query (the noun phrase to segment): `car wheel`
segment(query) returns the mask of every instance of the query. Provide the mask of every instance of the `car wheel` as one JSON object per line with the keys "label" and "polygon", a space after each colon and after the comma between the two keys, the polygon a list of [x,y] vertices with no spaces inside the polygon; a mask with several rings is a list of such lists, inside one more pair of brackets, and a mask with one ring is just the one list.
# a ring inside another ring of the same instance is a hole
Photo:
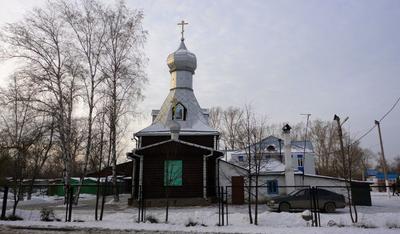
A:
{"label": "car wheel", "polygon": [[326,203],[324,207],[325,212],[330,213],[331,213],[335,212],[336,208],[335,204],[330,202],[331,203]]}
{"label": "car wheel", "polygon": [[279,207],[279,211],[282,212],[289,212],[290,208],[290,205],[288,203],[284,202],[282,203],[280,203]]}

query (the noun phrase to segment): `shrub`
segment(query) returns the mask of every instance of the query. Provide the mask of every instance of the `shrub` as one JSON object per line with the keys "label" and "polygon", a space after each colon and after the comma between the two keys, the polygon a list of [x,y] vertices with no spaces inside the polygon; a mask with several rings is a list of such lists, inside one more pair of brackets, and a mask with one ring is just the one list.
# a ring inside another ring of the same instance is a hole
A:
{"label": "shrub", "polygon": [[193,221],[190,217],[189,219],[186,223],[185,226],[188,227],[200,225],[204,227],[208,226],[202,223],[200,224],[199,222]]}
{"label": "shrub", "polygon": [[53,209],[49,208],[42,208],[40,212],[40,217],[41,221],[47,221],[45,222],[54,221],[56,219],[54,213]]}
{"label": "shrub", "polygon": [[23,220],[23,218],[19,216],[15,215],[8,215],[10,216],[6,217],[6,220],[13,221]]}
{"label": "shrub", "polygon": [[397,221],[392,220],[391,221],[387,221],[386,224],[386,226],[390,229],[400,228],[400,223],[395,222]]}
{"label": "shrub", "polygon": [[197,226],[199,223],[195,221],[193,221],[190,217],[189,219],[186,223],[185,226],[188,227],[193,226]]}
{"label": "shrub", "polygon": [[159,220],[158,219],[151,215],[147,216],[146,217],[146,222],[155,223],[159,223]]}

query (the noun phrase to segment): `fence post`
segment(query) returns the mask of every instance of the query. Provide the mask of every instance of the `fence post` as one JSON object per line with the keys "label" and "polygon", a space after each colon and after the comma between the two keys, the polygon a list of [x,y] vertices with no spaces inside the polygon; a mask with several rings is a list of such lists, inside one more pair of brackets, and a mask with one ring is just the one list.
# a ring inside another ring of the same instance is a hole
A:
{"label": "fence post", "polygon": [[224,201],[224,187],[221,187],[221,207],[222,215],[221,213],[222,222],[222,226],[226,225],[225,224],[225,215],[224,213],[225,209],[224,204],[225,206]]}
{"label": "fence post", "polygon": [[69,221],[68,220],[69,203],[70,200],[69,195],[70,197],[69,189],[69,185],[65,185],[67,186],[64,186],[64,194],[66,207],[65,216],[65,222]]}
{"label": "fence post", "polygon": [[219,185],[218,188],[218,195],[217,199],[218,203],[218,213],[219,221],[218,223],[220,227],[221,225],[221,193]]}
{"label": "fence post", "polygon": [[141,215],[141,187],[139,184],[138,189],[138,205],[137,203],[138,207],[138,212],[137,223],[140,223],[141,219],[140,217]]}
{"label": "fence post", "polygon": [[69,198],[69,202],[68,200],[69,206],[69,211],[68,218],[68,222],[71,222],[72,211],[73,201],[74,200],[73,197],[74,193],[73,192],[74,190],[72,186],[70,188],[69,194],[70,192]]}
{"label": "fence post", "polygon": [[225,190],[225,194],[226,196],[225,195],[226,209],[226,225],[228,225],[228,189],[226,186]]}
{"label": "fence post", "polygon": [[315,188],[316,192],[316,197],[317,213],[317,225],[318,223],[317,227],[318,227],[322,226],[320,224],[320,212],[319,199],[318,186]]}
{"label": "fence post", "polygon": [[9,187],[7,186],[5,186],[3,197],[3,199],[2,210],[0,219],[3,220],[5,219],[7,206],[8,193]]}

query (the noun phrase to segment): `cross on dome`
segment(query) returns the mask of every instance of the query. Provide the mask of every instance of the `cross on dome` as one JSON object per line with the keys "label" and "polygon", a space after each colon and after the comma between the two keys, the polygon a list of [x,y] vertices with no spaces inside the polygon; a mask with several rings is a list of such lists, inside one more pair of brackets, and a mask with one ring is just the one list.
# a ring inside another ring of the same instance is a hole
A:
{"label": "cross on dome", "polygon": [[181,41],[184,41],[184,26],[189,24],[183,20],[181,22],[176,25],[180,25],[181,27]]}

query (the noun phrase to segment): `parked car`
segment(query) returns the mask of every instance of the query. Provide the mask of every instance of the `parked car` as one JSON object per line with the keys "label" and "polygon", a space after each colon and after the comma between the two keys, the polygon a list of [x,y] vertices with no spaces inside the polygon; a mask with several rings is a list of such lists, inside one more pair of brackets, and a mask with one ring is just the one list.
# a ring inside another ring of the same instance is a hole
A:
{"label": "parked car", "polygon": [[[310,188],[295,190],[288,194],[289,195],[275,197],[267,201],[267,205],[270,209],[280,211],[287,212],[293,210],[302,210],[311,209]],[[345,198],[343,195],[327,190],[318,188],[317,192],[318,196],[318,203],[320,210],[330,213],[335,211],[338,208],[345,208]]]}

